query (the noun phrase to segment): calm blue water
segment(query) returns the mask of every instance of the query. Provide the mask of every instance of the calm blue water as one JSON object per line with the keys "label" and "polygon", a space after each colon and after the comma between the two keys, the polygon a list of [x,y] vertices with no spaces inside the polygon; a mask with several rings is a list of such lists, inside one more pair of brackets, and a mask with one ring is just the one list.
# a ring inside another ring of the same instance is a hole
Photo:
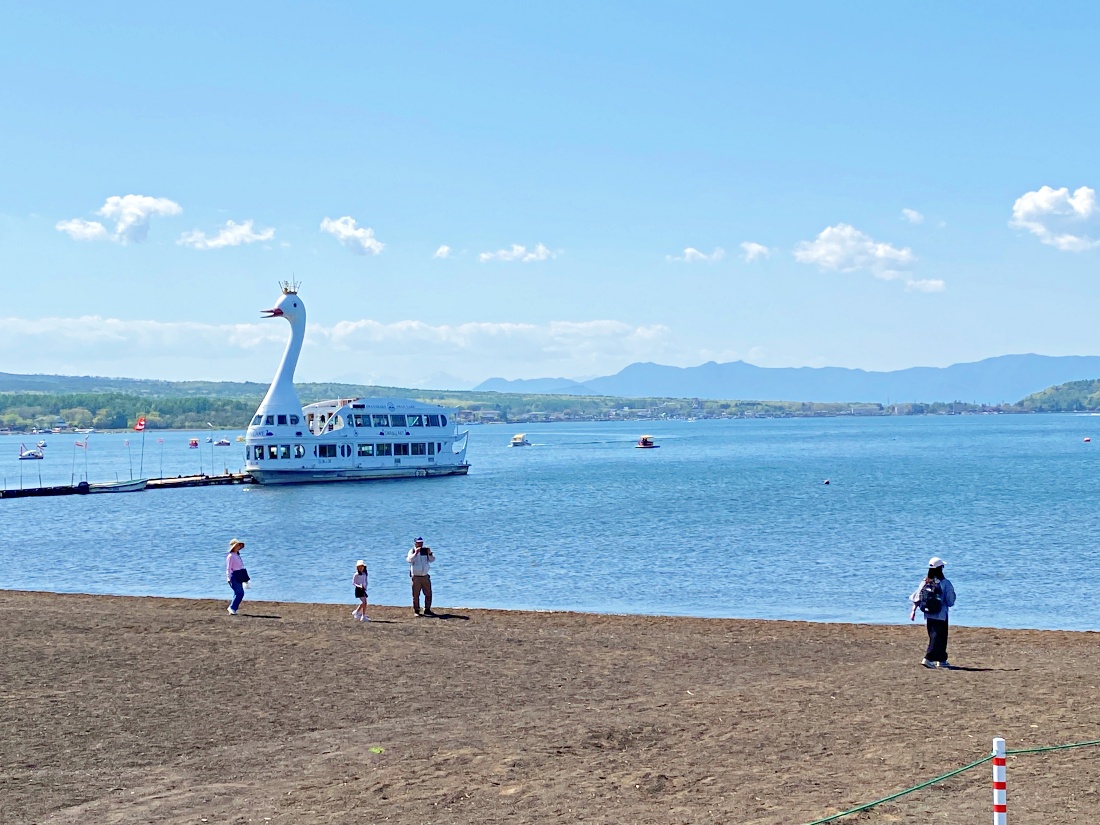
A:
{"label": "calm blue water", "polygon": [[[245,486],[0,501],[0,587],[75,592],[227,598],[222,567],[227,540],[236,535],[248,542],[243,557],[255,581],[249,599],[352,603],[350,581],[356,557],[369,561],[372,603],[408,603],[406,550],[420,533],[438,554],[433,573],[437,605],[886,623],[907,621],[907,596],[917,585],[929,555],[942,555],[960,598],[952,622],[971,625],[1100,630],[1100,472],[1100,417],[1035,415],[526,425],[531,448],[509,448],[513,428],[472,426],[468,477],[273,488]],[[6,486],[33,485],[65,483],[84,474],[84,452],[73,448],[74,436],[49,436],[46,461],[18,462],[18,437],[0,437],[0,473]],[[241,467],[242,447],[187,449],[187,439],[208,433],[166,433],[145,438],[144,475],[175,474]],[[128,454],[138,475],[140,435],[93,434],[86,461],[92,481],[129,477]],[[632,444],[643,431],[658,436],[659,450],[636,450]]]}

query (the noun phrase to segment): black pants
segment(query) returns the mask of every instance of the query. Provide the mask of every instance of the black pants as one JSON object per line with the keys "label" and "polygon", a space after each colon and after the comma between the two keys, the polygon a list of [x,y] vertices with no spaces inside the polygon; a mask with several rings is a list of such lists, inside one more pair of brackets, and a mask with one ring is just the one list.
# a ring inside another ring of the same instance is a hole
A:
{"label": "black pants", "polygon": [[947,648],[949,628],[948,620],[927,619],[926,623],[929,640],[925,656],[927,660],[934,662],[948,662]]}

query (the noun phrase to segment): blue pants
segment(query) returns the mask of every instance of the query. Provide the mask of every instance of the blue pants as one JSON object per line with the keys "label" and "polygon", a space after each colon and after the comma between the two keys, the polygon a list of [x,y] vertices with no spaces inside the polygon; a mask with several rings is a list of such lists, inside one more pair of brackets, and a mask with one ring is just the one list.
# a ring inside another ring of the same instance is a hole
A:
{"label": "blue pants", "polygon": [[242,583],[238,582],[229,582],[229,585],[232,589],[234,594],[234,598],[229,606],[231,610],[237,611],[244,597],[244,588]]}

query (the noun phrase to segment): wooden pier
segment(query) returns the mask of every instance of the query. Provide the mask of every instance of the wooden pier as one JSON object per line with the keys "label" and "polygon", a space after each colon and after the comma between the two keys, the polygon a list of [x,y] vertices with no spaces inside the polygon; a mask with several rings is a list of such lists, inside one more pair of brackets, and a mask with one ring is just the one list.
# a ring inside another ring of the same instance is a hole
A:
{"label": "wooden pier", "polygon": [[[226,473],[221,475],[210,476],[206,475],[180,476],[169,478],[149,479],[145,488],[149,490],[210,486],[216,486],[255,483],[255,479],[248,473]],[[0,499],[12,498],[89,494],[91,486],[85,481],[75,485],[9,489],[0,489]]]}
{"label": "wooden pier", "polygon": [[147,489],[164,489],[190,487],[215,486],[239,484],[250,484],[255,483],[255,479],[248,473],[225,473],[220,475],[199,475],[152,479],[148,481]]}

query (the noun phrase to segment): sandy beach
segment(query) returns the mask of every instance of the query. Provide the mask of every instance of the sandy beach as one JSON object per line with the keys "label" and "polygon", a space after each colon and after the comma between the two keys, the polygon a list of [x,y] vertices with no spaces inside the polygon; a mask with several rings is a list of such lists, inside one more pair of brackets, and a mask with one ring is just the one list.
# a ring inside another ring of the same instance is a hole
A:
{"label": "sandy beach", "polygon": [[[803,823],[882,797],[983,757],[998,734],[1014,749],[1100,739],[1100,635],[1089,633],[952,628],[951,658],[960,669],[934,672],[918,666],[926,639],[923,625],[885,626],[490,611],[437,607],[440,618],[416,618],[410,609],[373,607],[371,624],[353,623],[349,606],[245,602],[241,615],[229,617],[222,602],[10,592],[0,592],[0,664],[3,722],[0,744],[0,822],[459,823],[549,822],[664,823]],[[1100,799],[1100,747],[1009,758],[1010,822],[1095,823]],[[989,764],[842,822],[983,822],[990,816]]]}

